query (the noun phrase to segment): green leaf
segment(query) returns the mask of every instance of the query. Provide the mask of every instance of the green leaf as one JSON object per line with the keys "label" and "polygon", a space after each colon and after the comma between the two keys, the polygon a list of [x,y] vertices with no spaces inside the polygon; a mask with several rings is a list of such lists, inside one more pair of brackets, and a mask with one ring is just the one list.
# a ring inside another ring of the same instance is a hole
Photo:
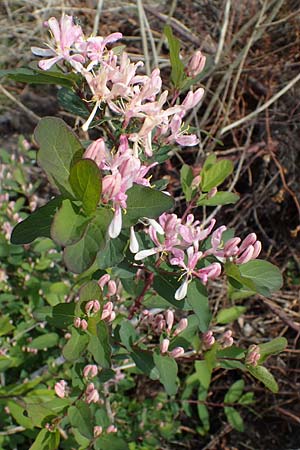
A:
{"label": "green leaf", "polygon": [[235,408],[231,407],[225,407],[224,410],[228,421],[232,426],[235,429],[240,432],[243,432],[244,430],[244,423],[242,418],[238,411]]}
{"label": "green leaf", "polygon": [[106,236],[108,227],[112,219],[112,213],[109,209],[101,208],[96,213],[96,215],[88,225],[81,239],[74,244],[67,246],[64,251],[64,261],[68,269],[72,272],[77,273],[81,273],[88,269],[92,265],[96,258],[98,252],[105,247],[107,240]]}
{"label": "green leaf", "polygon": [[39,208],[32,213],[23,221],[18,223],[14,228],[12,232],[11,239],[11,243],[17,245],[30,243],[39,237],[51,237],[50,231],[53,218],[57,210],[60,206],[62,201],[62,197],[56,197],[48,202],[47,204]]}
{"label": "green leaf", "polygon": [[60,439],[60,434],[58,430],[56,430],[53,432],[49,431],[46,429],[42,429],[38,434],[34,442],[30,448],[29,450],[57,450],[59,445]]}
{"label": "green leaf", "polygon": [[56,346],[58,342],[59,338],[58,334],[54,333],[47,333],[47,334],[39,336],[33,339],[28,346],[30,348],[41,350],[45,348],[50,348]]}
{"label": "green leaf", "polygon": [[233,403],[237,402],[240,398],[243,392],[245,385],[243,378],[233,383],[227,392],[224,398],[224,402],[227,403]]}
{"label": "green leaf", "polygon": [[88,349],[91,353],[94,359],[97,364],[104,368],[110,368],[111,348],[109,341],[109,335],[107,325],[102,321],[97,324],[96,329],[97,334],[90,337],[90,341],[88,347]]}
{"label": "green leaf", "polygon": [[132,350],[132,346],[137,339],[137,334],[135,329],[131,323],[130,322],[130,321],[124,319],[121,323],[119,331],[119,336],[120,334],[121,341],[130,352]]}
{"label": "green leaf", "polygon": [[11,320],[9,315],[4,315],[0,317],[0,336],[3,336],[7,334],[12,331],[15,327],[10,323],[10,319]]}
{"label": "green leaf", "polygon": [[72,166],[82,157],[84,150],[78,138],[62,119],[51,117],[46,117],[41,119],[35,130],[34,136],[40,147],[37,158],[39,165],[43,168],[52,184],[60,190],[60,192],[68,197],[73,197],[73,192],[69,182],[70,171]]}
{"label": "green leaf", "polygon": [[275,355],[280,353],[285,350],[286,346],[287,347],[288,343],[287,339],[283,337],[278,337],[269,342],[261,344],[259,344],[259,351],[260,355],[259,364],[261,364],[271,355]]}
{"label": "green leaf", "polygon": [[91,300],[97,300],[101,302],[102,300],[102,293],[101,289],[99,285],[95,280],[91,280],[83,285],[80,289],[79,294],[79,303],[82,304],[83,302],[87,302]]}
{"label": "green leaf", "polygon": [[192,169],[188,165],[184,164],[181,169],[180,172],[180,178],[182,189],[184,193],[186,201],[188,202],[191,200],[192,196],[192,192],[193,190],[191,186],[194,179],[194,177]]}
{"label": "green leaf", "polygon": [[75,406],[70,406],[68,410],[68,417],[72,426],[77,429],[82,435],[90,439],[94,438],[93,437],[93,426],[92,417],[91,413],[90,408],[86,403],[82,401],[78,401]]}
{"label": "green leaf", "polygon": [[210,367],[209,363],[208,365],[206,360],[202,360],[198,361],[195,361],[195,368],[198,380],[201,385],[204,389],[208,390],[210,385],[212,371],[212,367]]}
{"label": "green leaf", "polygon": [[156,353],[154,353],[153,356],[155,365],[159,373],[159,381],[163,384],[168,395],[176,395],[178,388],[177,377],[178,367],[176,362],[173,358]]}
{"label": "green leaf", "polygon": [[5,76],[15,81],[30,84],[53,84],[68,87],[72,87],[75,79],[74,74],[65,74],[61,72],[48,71],[44,71],[35,69],[25,68],[15,68],[17,69],[0,70],[0,78]]}
{"label": "green leaf", "polygon": [[87,118],[90,114],[88,109],[86,108],[85,104],[73,90],[66,88],[62,88],[58,90],[57,97],[59,103],[63,108],[65,110],[71,113],[72,114],[85,118]]}
{"label": "green leaf", "polygon": [[218,191],[213,197],[207,199],[207,195],[205,195],[198,200],[197,205],[198,206],[214,206],[232,204],[236,203],[239,199],[239,195],[230,192],[222,191]]}
{"label": "green leaf", "polygon": [[240,269],[243,265],[238,266],[235,264],[230,262],[226,262],[224,265],[225,272],[231,284],[233,284],[234,288],[237,289],[242,289],[246,288],[248,291],[256,293],[256,288],[254,282],[249,278],[244,277],[241,273]]}
{"label": "green leaf", "polygon": [[234,168],[233,163],[229,160],[224,159],[210,165],[204,166],[201,172],[201,187],[203,192],[209,192],[212,188],[217,187],[232,173]]}
{"label": "green leaf", "polygon": [[242,405],[249,405],[253,403],[254,401],[254,393],[252,392],[248,392],[244,394],[243,394],[238,401],[239,404]]}
{"label": "green leaf", "polygon": [[99,268],[105,270],[112,267],[118,266],[124,259],[125,255],[125,251],[128,244],[128,237],[121,233],[116,239],[109,239],[106,244],[103,250],[100,251],[97,257],[97,264]]}
{"label": "green leaf", "polygon": [[247,369],[250,374],[257,379],[263,383],[271,392],[276,393],[277,393],[279,389],[276,381],[272,374],[263,366],[258,366],[254,367],[249,365],[250,366],[246,366]]}
{"label": "green leaf", "polygon": [[88,345],[89,337],[87,333],[80,333],[77,329],[73,327],[72,332],[71,338],[68,341],[64,347],[62,352],[64,357],[69,361],[74,361],[78,359],[84,351]]}
{"label": "green leaf", "polygon": [[155,218],[161,215],[165,211],[171,209],[174,205],[174,200],[170,196],[151,188],[140,185],[134,184],[135,185],[126,192],[128,196],[127,201],[127,214],[123,216],[123,226],[128,227],[135,224],[141,217]]}
{"label": "green leaf", "polygon": [[191,307],[187,300],[185,299],[179,301],[175,299],[175,293],[180,285],[177,280],[177,276],[176,278],[170,275],[165,274],[161,273],[157,273],[154,278],[153,287],[158,294],[169,303],[173,305],[176,308],[187,310],[191,309]]}
{"label": "green leaf", "polygon": [[64,199],[60,208],[56,213],[53,220],[51,227],[51,236],[54,241],[59,245],[64,246],[70,245],[80,240],[87,226],[90,219],[83,215],[79,213],[79,210],[70,200],[66,199],[65,201]]}
{"label": "green leaf", "polygon": [[96,209],[99,202],[102,189],[101,173],[96,163],[89,159],[82,159],[72,166],[70,173],[69,181],[72,189],[75,195],[76,199],[81,201],[83,208],[87,214],[92,214]]}
{"label": "green leaf", "polygon": [[96,441],[94,445],[96,450],[129,450],[128,444],[121,438],[117,436],[110,434],[108,435],[104,435],[99,437]]}
{"label": "green leaf", "polygon": [[230,323],[234,321],[238,318],[245,312],[247,308],[243,306],[234,306],[229,308],[223,309],[217,314],[216,321],[217,324],[226,324]]}
{"label": "green leaf", "polygon": [[270,293],[278,290],[282,287],[283,279],[280,270],[275,266],[267,261],[261,260],[256,259],[248,262],[248,263],[240,265],[239,268],[241,275],[248,280],[250,280],[254,283],[256,291],[263,295],[270,295]]}
{"label": "green leaf", "polygon": [[211,321],[212,315],[209,307],[207,290],[198,280],[194,280],[188,285],[187,300],[191,306],[199,321],[199,328],[201,332],[206,332],[208,329]]}
{"label": "green leaf", "polygon": [[208,409],[205,404],[199,402],[203,402],[206,401],[208,392],[207,391],[202,385],[200,385],[198,391],[198,399],[199,403],[197,405],[197,409],[199,418],[202,424],[202,426],[199,430],[197,427],[197,431],[203,436],[206,435],[210,428],[209,412]]}
{"label": "green leaf", "polygon": [[172,29],[168,24],[164,28],[164,33],[168,40],[169,49],[170,53],[170,61],[172,70],[171,73],[171,80],[175,87],[180,89],[182,85],[186,78],[184,70],[184,65],[180,57],[180,42],[173,34]]}
{"label": "green leaf", "polygon": [[26,409],[18,403],[15,401],[9,400],[7,403],[10,413],[19,425],[24,427],[27,429],[33,429],[34,427],[30,418],[26,417],[24,413]]}
{"label": "green leaf", "polygon": [[154,363],[153,354],[149,351],[143,350],[136,348],[135,347],[132,353],[130,354],[132,358],[136,365],[136,367],[152,379],[154,380],[158,379],[159,375]]}
{"label": "green leaf", "polygon": [[53,326],[57,327],[58,328],[66,328],[74,322],[74,317],[75,303],[73,302],[71,303],[62,303],[55,305],[52,309],[51,317],[47,317],[47,321]]}

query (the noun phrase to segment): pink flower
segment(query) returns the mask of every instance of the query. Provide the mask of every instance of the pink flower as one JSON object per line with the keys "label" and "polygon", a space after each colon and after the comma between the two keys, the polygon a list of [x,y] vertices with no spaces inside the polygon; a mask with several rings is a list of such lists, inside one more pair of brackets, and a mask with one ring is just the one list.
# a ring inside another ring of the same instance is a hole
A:
{"label": "pink flower", "polygon": [[98,437],[102,434],[103,430],[102,426],[94,426],[93,432],[94,436],[94,437]]}
{"label": "pink flower", "polygon": [[85,306],[85,310],[87,314],[90,313],[94,314],[98,312],[100,309],[100,304],[98,300],[91,300],[90,302],[89,300]]}
{"label": "pink flower", "polygon": [[106,432],[109,434],[110,433],[115,433],[117,432],[117,428],[113,425],[111,425],[107,428]]}
{"label": "pink flower", "polygon": [[255,345],[251,345],[249,349],[246,357],[246,361],[245,361],[247,365],[251,365],[255,367],[256,367],[261,356],[259,346]]}
{"label": "pink flower", "polygon": [[38,56],[52,56],[52,58],[43,60],[39,62],[39,67],[43,70],[47,70],[49,69],[60,60],[67,60],[77,72],[81,72],[83,68],[82,64],[84,63],[85,59],[82,55],[77,53],[71,54],[72,50],[72,46],[81,40],[83,36],[81,27],[77,25],[74,25],[72,16],[64,15],[63,13],[59,24],[56,18],[52,17],[49,19],[47,23],[50,29],[56,45],[55,49],[49,45],[49,49],[45,49],[34,47],[32,47],[32,52]]}

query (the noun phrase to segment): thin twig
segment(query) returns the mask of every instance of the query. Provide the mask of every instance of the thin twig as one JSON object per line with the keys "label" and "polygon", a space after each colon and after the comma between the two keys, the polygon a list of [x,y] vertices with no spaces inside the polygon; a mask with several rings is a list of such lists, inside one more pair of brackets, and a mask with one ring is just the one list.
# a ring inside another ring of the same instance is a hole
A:
{"label": "thin twig", "polygon": [[151,71],[150,66],[150,59],[148,49],[148,44],[146,35],[145,24],[145,20],[144,18],[145,14],[142,2],[142,0],[137,0],[138,12],[140,25],[140,29],[145,60],[145,67],[147,75],[150,76]]}
{"label": "thin twig", "polygon": [[4,86],[0,85],[0,89],[3,94],[12,101],[16,104],[17,104],[19,108],[23,110],[32,120],[36,123],[42,118],[36,114],[28,108],[20,101],[3,87]]}
{"label": "thin twig", "polygon": [[103,6],[104,0],[98,0],[96,16],[95,16],[93,28],[93,34],[96,35],[98,31],[100,19],[101,14]]}
{"label": "thin twig", "polygon": [[221,55],[223,50],[224,43],[229,21],[229,16],[231,4],[231,0],[227,0],[226,2],[224,14],[224,20],[223,25],[221,30],[219,42],[217,52],[215,56],[215,64],[218,64]]}
{"label": "thin twig", "polygon": [[300,74],[298,74],[298,75],[288,82],[288,84],[278,92],[265,103],[251,113],[236,121],[223,128],[220,133],[220,135],[222,135],[231,130],[250,120],[255,117],[270,106],[289,90],[299,81],[300,81]]}

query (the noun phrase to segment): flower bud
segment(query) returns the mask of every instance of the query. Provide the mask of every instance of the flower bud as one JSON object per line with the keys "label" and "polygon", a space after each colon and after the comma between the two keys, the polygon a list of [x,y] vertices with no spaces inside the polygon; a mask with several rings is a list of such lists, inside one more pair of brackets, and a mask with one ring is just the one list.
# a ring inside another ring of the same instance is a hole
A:
{"label": "flower bud", "polygon": [[246,249],[250,246],[253,245],[257,241],[257,237],[255,233],[250,233],[242,242],[239,249],[239,254],[240,254]]}
{"label": "flower bud", "polygon": [[251,345],[249,349],[246,357],[246,361],[245,361],[247,365],[251,365],[255,367],[256,367],[261,356],[259,346],[255,345]]}
{"label": "flower bud", "polygon": [[81,319],[78,317],[77,316],[74,320],[74,325],[77,329],[78,328],[81,326]]}
{"label": "flower bud", "polygon": [[223,335],[221,340],[223,344],[223,348],[227,348],[232,346],[233,344],[232,332],[231,330],[227,330]]}
{"label": "flower bud", "polygon": [[66,393],[67,382],[65,380],[61,380],[55,384],[54,388],[55,392],[58,397],[63,398],[65,397]]}
{"label": "flower bud", "polygon": [[187,66],[186,71],[187,75],[192,78],[196,77],[199,73],[201,73],[205,65],[206,59],[206,58],[202,53],[200,50],[197,50],[190,59]]}
{"label": "flower bud", "polygon": [[172,328],[174,321],[174,314],[172,310],[167,310],[165,314],[166,323],[167,327],[167,330],[168,334],[169,334]]}
{"label": "flower bud", "polygon": [[86,320],[84,319],[81,320],[81,324],[80,326],[83,331],[86,331],[88,327],[88,324]]}
{"label": "flower bud", "polygon": [[107,284],[110,279],[110,275],[108,274],[104,274],[98,281],[98,285],[99,285],[102,290],[103,288],[106,284]]}
{"label": "flower bud", "polygon": [[253,245],[249,245],[243,253],[237,258],[236,258],[235,262],[238,264],[244,264],[250,261],[251,260],[254,253],[254,247]]}
{"label": "flower bud", "polygon": [[202,344],[205,349],[209,349],[210,348],[214,345],[215,341],[215,339],[213,335],[212,331],[208,331],[208,332],[202,334]]}
{"label": "flower bud", "polygon": [[166,353],[168,350],[170,342],[169,339],[163,339],[160,345],[160,350],[162,354]]}
{"label": "flower bud", "polygon": [[89,384],[86,389],[85,393],[86,399],[86,403],[91,404],[89,403],[94,403],[98,402],[99,398],[99,394],[97,390],[95,388],[93,383],[89,383]]}
{"label": "flower bud", "polygon": [[98,437],[102,434],[103,428],[100,426],[94,426],[93,432],[94,436],[94,437]]}
{"label": "flower bud", "polygon": [[177,347],[175,348],[169,353],[171,357],[176,358],[183,356],[185,351],[184,350],[182,347]]}
{"label": "flower bud", "polygon": [[114,280],[110,280],[108,283],[108,295],[111,296],[116,294],[117,289],[116,284]]}
{"label": "flower bud", "polygon": [[110,433],[115,433],[117,432],[117,428],[113,425],[111,425],[107,428],[106,432],[109,434]]}
{"label": "flower bud", "polygon": [[173,334],[174,338],[176,336],[186,329],[188,325],[188,320],[186,318],[182,318],[179,322],[176,329],[175,330]]}
{"label": "flower bud", "polygon": [[95,377],[98,373],[98,369],[96,365],[88,365],[84,367],[83,372],[83,376],[86,378],[91,378]]}

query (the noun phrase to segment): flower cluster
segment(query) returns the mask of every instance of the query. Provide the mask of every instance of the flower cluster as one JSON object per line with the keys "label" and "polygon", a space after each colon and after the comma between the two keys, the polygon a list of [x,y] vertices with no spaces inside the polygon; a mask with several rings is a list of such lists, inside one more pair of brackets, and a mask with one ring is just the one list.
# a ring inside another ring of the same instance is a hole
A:
{"label": "flower cluster", "polygon": [[[36,56],[51,57],[40,61],[38,66],[44,70],[48,70],[55,64],[63,61],[69,64],[73,71],[82,75],[86,81],[90,92],[90,102],[94,105],[89,117],[83,126],[83,130],[87,131],[93,120],[98,110],[102,108],[102,104],[107,105],[113,113],[121,116],[123,129],[127,132],[129,123],[135,118],[140,125],[135,131],[128,131],[128,137],[133,143],[135,154],[141,146],[149,157],[153,154],[152,141],[158,141],[162,136],[166,144],[175,142],[185,146],[197,145],[199,139],[194,135],[187,135],[182,120],[186,113],[198,104],[204,93],[203,88],[188,93],[181,105],[167,106],[168,90],[161,93],[162,83],[159,68],[154,69],[150,76],[139,74],[138,69],[143,66],[143,62],[132,63],[127,53],[123,52],[119,58],[116,51],[107,49],[107,45],[113,43],[122,38],[122,33],[116,32],[104,38],[100,36],[85,36],[80,26],[74,24],[71,16],[63,15],[59,23],[53,16],[46,23],[52,35],[52,42],[47,49],[33,47],[32,51]],[[190,71],[193,76],[203,69],[205,62],[205,57],[198,51],[189,63]]]}
{"label": "flower cluster", "polygon": [[[222,235],[226,230],[226,226],[221,226],[211,233],[216,222],[213,218],[208,227],[204,229],[198,220],[195,220],[193,215],[189,214],[186,219],[185,223],[175,214],[164,213],[159,217],[158,222],[151,220],[151,223],[147,231],[155,246],[149,249],[139,251],[133,244],[130,248],[136,248],[135,260],[139,261],[153,255],[167,255],[169,263],[173,266],[179,266],[182,272],[180,279],[184,280],[176,292],[175,297],[179,301],[186,296],[189,282],[195,277],[199,279],[205,285],[209,279],[215,279],[221,274],[222,268],[220,263],[229,260],[238,264],[242,264],[256,258],[259,254],[261,250],[261,244],[254,233],[249,234],[243,241],[238,237],[230,238],[225,244],[222,240]],[[208,237],[211,237],[211,247],[206,250],[201,250],[202,245]],[[211,255],[220,262],[213,262],[204,266],[205,259]],[[199,269],[198,264],[202,263],[203,267]],[[132,233],[131,240],[135,239]]]}

